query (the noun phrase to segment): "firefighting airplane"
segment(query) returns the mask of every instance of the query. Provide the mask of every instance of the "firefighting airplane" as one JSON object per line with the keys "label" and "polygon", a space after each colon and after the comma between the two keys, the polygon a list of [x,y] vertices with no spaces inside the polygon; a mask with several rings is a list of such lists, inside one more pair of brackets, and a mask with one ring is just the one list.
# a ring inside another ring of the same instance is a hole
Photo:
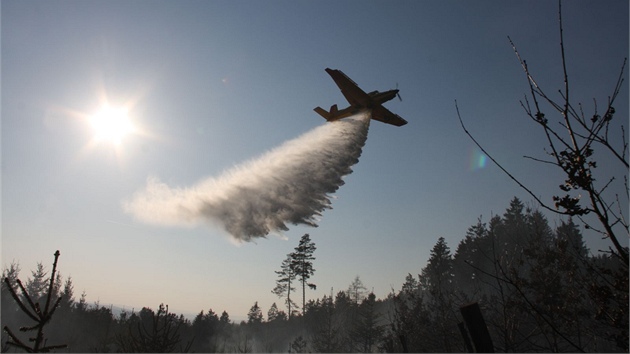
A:
{"label": "firefighting airplane", "polygon": [[368,93],[364,92],[357,84],[340,70],[325,68],[326,72],[331,76],[340,89],[342,93],[351,106],[338,111],[337,104],[332,105],[329,112],[320,107],[315,108],[313,110],[330,122],[344,118],[366,110],[371,111],[371,118],[385,123],[397,126],[402,126],[408,123],[407,121],[382,106],[382,103],[386,102],[397,96],[400,100],[399,90],[395,89],[383,92],[375,91]]}

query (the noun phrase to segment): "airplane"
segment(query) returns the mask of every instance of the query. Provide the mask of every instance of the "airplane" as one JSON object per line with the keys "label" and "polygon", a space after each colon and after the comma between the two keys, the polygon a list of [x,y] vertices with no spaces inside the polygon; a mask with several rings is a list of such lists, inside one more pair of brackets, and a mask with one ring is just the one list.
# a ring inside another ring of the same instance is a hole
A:
{"label": "airplane", "polygon": [[326,68],[325,70],[333,79],[350,105],[349,107],[339,110],[336,104],[332,105],[329,112],[320,107],[314,108],[314,111],[330,122],[338,120],[358,113],[367,110],[371,111],[371,117],[372,119],[397,126],[402,126],[408,123],[406,120],[382,106],[382,103],[386,102],[397,96],[401,100],[398,89],[395,89],[383,92],[375,91],[368,93],[364,92],[357,84],[340,70]]}

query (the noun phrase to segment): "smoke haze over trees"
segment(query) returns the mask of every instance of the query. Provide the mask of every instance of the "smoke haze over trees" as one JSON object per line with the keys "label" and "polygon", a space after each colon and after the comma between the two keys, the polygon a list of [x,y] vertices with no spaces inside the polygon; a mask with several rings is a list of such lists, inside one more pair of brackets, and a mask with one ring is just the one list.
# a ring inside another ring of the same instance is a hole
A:
{"label": "smoke haze over trees", "polygon": [[[401,289],[395,289],[385,298],[379,300],[357,276],[344,291],[307,301],[300,312],[293,310],[291,318],[274,303],[267,311],[254,302],[246,320],[235,324],[225,311],[220,316],[211,307],[198,313],[192,320],[170,313],[166,305],[113,315],[111,307],[85,303],[85,293],[77,302],[71,278],[54,277],[54,298],[61,297],[58,310],[46,328],[46,336],[51,342],[67,344],[67,351],[75,352],[154,351],[235,352],[310,352],[460,352],[466,350],[457,326],[462,320],[458,307],[473,302],[478,302],[488,327],[496,351],[515,352],[545,351],[574,352],[623,352],[628,350],[628,272],[616,257],[605,254],[593,255],[586,247],[580,229],[571,218],[562,221],[553,229],[540,211],[527,207],[515,197],[502,215],[495,215],[488,221],[480,220],[463,233],[463,237],[453,252],[443,237],[438,237],[425,266],[415,274],[401,275],[405,280]],[[10,328],[22,327],[27,319],[17,306],[4,282],[2,288],[2,323]],[[38,284],[47,282],[47,269],[40,262],[25,282],[34,295],[41,288]],[[3,270],[3,277],[14,285],[20,274],[20,264],[13,263]],[[283,263],[283,268],[291,269],[290,255]],[[5,346],[7,339],[3,333],[3,351],[12,349]],[[310,261],[316,264],[316,257],[311,253]],[[308,244],[304,236],[299,245]]]}

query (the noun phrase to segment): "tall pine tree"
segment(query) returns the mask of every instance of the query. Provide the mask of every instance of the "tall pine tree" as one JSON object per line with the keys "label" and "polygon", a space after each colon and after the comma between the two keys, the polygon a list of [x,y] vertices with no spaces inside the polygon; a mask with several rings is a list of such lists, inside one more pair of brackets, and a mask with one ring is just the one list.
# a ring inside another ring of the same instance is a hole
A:
{"label": "tall pine tree", "polygon": [[38,261],[37,266],[35,271],[31,271],[32,277],[29,278],[26,283],[26,289],[29,294],[34,302],[40,302],[41,298],[43,298],[46,293],[47,289],[47,278],[46,280],[47,273],[42,263]]}
{"label": "tall pine tree", "polygon": [[291,261],[291,268],[293,272],[302,284],[303,296],[303,302],[302,311],[304,316],[306,302],[305,299],[305,292],[307,284],[310,289],[316,289],[316,284],[306,282],[314,274],[315,270],[312,261],[316,258],[312,256],[316,248],[315,243],[310,238],[309,234],[304,234],[294,252],[290,253]]}
{"label": "tall pine tree", "polygon": [[248,319],[247,323],[250,324],[255,324],[253,325],[261,324],[263,321],[263,316],[262,311],[257,302],[257,300],[255,303],[250,309],[248,313]]}
{"label": "tall pine tree", "polygon": [[453,313],[453,283],[454,279],[453,270],[453,261],[450,250],[444,238],[440,237],[431,251],[431,255],[427,265],[422,271],[420,278],[420,287],[424,292],[428,294],[428,308],[432,314],[435,325],[435,346],[432,350],[445,352],[449,352],[453,351],[455,343],[454,338],[458,338],[455,334],[456,322]]}
{"label": "tall pine tree", "polygon": [[348,297],[358,306],[363,300],[367,291],[367,289],[360,279],[361,278],[357,275],[349,286],[347,292]]}
{"label": "tall pine tree", "polygon": [[354,322],[353,326],[350,330],[351,337],[356,343],[356,348],[360,352],[371,353],[376,345],[380,342],[384,332],[385,326],[380,324],[380,316],[376,309],[376,296],[371,292],[362,302],[359,308],[358,317]]}
{"label": "tall pine tree", "polygon": [[271,291],[276,295],[281,298],[285,298],[285,303],[288,308],[288,313],[289,319],[292,314],[292,307],[296,307],[295,303],[291,299],[291,292],[296,290],[292,284],[296,277],[296,274],[292,266],[292,259],[291,255],[287,255],[287,257],[282,263],[280,271],[274,271],[278,275],[278,279],[276,281],[276,287]]}

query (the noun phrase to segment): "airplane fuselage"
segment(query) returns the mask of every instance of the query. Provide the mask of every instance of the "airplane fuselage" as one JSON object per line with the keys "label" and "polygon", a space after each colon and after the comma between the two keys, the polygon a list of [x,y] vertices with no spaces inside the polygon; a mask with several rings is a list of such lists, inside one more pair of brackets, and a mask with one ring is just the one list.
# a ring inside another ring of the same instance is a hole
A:
{"label": "airplane fuselage", "polygon": [[381,104],[391,100],[396,97],[400,90],[396,89],[392,89],[394,90],[389,90],[384,92],[374,91],[367,94],[370,95],[370,96],[376,103]]}
{"label": "airplane fuselage", "polygon": [[375,108],[381,106],[382,103],[392,100],[398,94],[399,90],[398,89],[394,89],[383,92],[375,91],[368,93],[371,99],[366,102],[356,102],[350,106],[339,110],[336,104],[331,106],[329,114],[326,117],[320,110],[316,109],[316,112],[323,116],[329,121],[333,121],[345,118],[359,113],[365,111],[370,111]]}

